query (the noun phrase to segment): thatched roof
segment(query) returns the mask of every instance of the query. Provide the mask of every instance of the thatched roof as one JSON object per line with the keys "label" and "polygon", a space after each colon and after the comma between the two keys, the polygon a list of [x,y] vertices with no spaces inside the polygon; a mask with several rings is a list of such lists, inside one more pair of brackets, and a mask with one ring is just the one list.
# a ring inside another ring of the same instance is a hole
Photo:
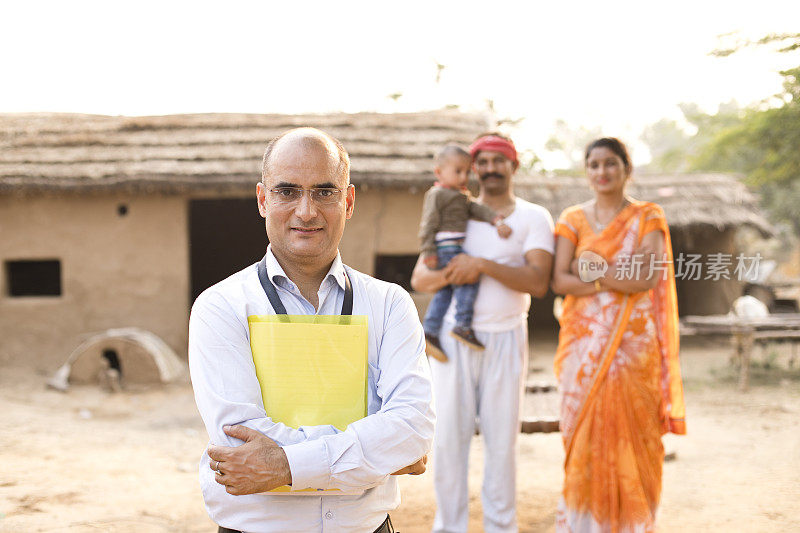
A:
{"label": "thatched roof", "polygon": [[[663,207],[671,227],[683,227],[697,225],[707,225],[721,230],[727,227],[745,225],[755,228],[766,236],[773,233],[772,225],[760,214],[756,197],[734,176],[723,174],[698,173],[692,174],[635,175],[628,186],[627,192],[636,199],[656,202]],[[568,206],[584,202],[593,197],[585,177],[549,176],[519,176],[515,181],[515,193],[532,202],[546,206],[555,218]]]}
{"label": "thatched roof", "polygon": [[170,192],[201,191],[250,194],[260,174],[260,164],[266,142],[292,127],[313,126],[322,129],[341,140],[351,155],[352,181],[359,185],[377,186],[394,185],[410,186],[430,183],[432,157],[436,149],[449,142],[468,144],[489,125],[489,117],[450,110],[396,114],[371,113],[315,115],[209,114],[130,117],[65,114],[0,114],[0,191],[41,189],[58,190],[136,190]]}
{"label": "thatched roof", "polygon": [[[370,113],[314,115],[206,114],[131,117],[67,114],[0,114],[0,193],[45,191],[121,191],[155,193],[250,195],[260,173],[260,162],[266,142],[291,127],[316,126],[341,139],[351,156],[351,180],[360,187],[422,188],[430,185],[433,154],[448,141],[469,144],[476,135],[492,126],[489,116],[446,110],[430,112],[391,114]],[[708,224],[718,228],[746,224],[768,233],[770,226],[758,212],[755,199],[735,177],[717,174],[689,174],[681,175],[636,176],[629,193],[638,198],[662,204],[672,225]],[[547,207],[556,216],[567,206],[589,199],[590,192],[583,177],[552,177],[516,175],[516,191],[525,198]]]}

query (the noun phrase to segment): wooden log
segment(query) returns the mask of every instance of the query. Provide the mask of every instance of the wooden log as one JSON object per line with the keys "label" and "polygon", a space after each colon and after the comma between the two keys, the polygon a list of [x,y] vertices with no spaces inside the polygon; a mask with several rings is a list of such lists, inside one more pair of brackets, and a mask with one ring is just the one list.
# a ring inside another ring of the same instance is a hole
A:
{"label": "wooden log", "polygon": [[557,392],[557,385],[550,383],[527,383],[525,388],[525,392],[534,394],[539,393]]}
{"label": "wooden log", "polygon": [[[522,419],[520,432],[528,434],[535,433],[551,433],[560,431],[559,424],[560,423],[558,419],[549,418],[545,419]],[[480,430],[478,425],[476,424],[474,435],[480,435]]]}
{"label": "wooden log", "polygon": [[779,330],[777,331],[755,331],[753,335],[755,341],[759,342],[788,341],[795,341],[800,340],[800,330]]}
{"label": "wooden log", "polygon": [[521,424],[521,433],[531,434],[532,433],[548,433],[559,432],[559,420],[555,419],[524,419]]}
{"label": "wooden log", "polygon": [[737,350],[740,361],[739,392],[746,392],[749,387],[750,361],[753,342],[753,331],[748,332],[735,333],[736,338]]}

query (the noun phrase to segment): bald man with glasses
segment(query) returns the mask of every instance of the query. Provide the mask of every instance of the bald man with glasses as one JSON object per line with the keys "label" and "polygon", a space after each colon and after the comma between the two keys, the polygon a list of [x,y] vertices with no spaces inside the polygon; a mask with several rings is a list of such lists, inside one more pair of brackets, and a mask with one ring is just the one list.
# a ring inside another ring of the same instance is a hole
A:
{"label": "bald man with glasses", "polygon": [[[273,532],[307,531],[394,532],[388,513],[400,503],[396,474],[422,474],[432,442],[434,422],[430,376],[422,327],[410,296],[399,286],[374,279],[342,264],[338,249],[346,221],[354,214],[355,188],[349,181],[349,157],[339,141],[312,127],[289,131],[269,143],[264,155],[261,181],[257,186],[258,209],[264,220],[269,243],[264,259],[204,291],[192,307],[189,337],[189,361],[196,402],[211,440],[200,461],[200,480],[207,511],[222,531]],[[290,317],[312,315],[361,317],[369,325],[365,336],[366,370],[365,416],[340,429],[331,424],[295,427],[273,420],[264,398],[254,362],[255,346],[251,346],[253,322],[280,313]],[[269,492],[284,486],[285,492]]]}

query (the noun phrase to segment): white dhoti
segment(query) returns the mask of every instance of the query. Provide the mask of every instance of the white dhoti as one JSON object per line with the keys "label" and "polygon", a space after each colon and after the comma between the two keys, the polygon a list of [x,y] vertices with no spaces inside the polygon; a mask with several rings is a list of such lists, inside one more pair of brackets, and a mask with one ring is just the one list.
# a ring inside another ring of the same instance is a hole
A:
{"label": "white dhoti", "polygon": [[472,350],[448,335],[452,324],[444,328],[440,337],[442,346],[449,359],[445,364],[431,359],[437,418],[434,442],[434,475],[437,509],[434,525],[434,533],[460,533],[468,530],[468,463],[470,443],[475,431],[476,417],[485,443],[485,460],[483,483],[481,492],[484,520],[484,530],[488,533],[517,531],[516,514],[516,469],[517,439],[520,429],[520,408],[528,362],[528,341],[527,322],[522,322],[516,328],[502,332],[476,332],[476,336],[487,348],[482,352]]}

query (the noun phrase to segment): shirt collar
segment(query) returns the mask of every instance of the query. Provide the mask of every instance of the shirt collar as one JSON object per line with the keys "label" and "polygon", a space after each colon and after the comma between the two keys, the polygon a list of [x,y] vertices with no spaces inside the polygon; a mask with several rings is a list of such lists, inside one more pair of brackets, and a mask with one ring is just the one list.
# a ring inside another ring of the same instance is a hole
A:
{"label": "shirt collar", "polygon": [[[279,279],[294,284],[286,274],[272,252],[271,245],[268,245],[266,253],[266,267],[268,276],[270,280],[277,284]],[[327,274],[323,279],[323,285],[329,279],[334,280],[343,290],[345,287],[345,274],[344,267],[338,249],[336,256]]]}

